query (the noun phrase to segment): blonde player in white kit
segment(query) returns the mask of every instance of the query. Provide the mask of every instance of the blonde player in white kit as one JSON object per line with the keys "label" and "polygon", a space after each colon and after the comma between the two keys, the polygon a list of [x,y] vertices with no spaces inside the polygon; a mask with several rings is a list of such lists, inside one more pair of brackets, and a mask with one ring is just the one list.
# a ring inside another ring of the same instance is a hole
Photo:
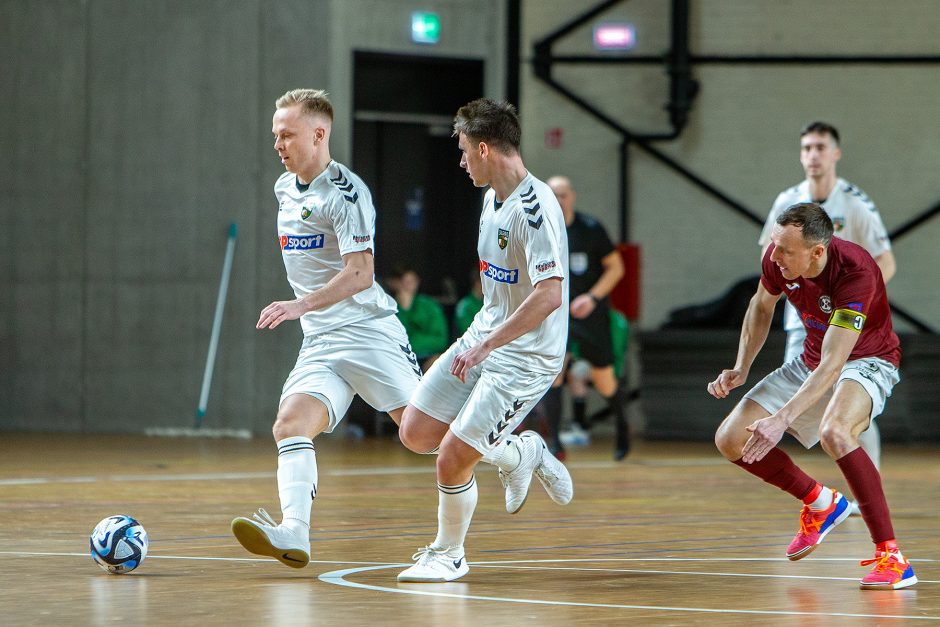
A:
{"label": "blonde player in white kit", "polygon": [[[840,137],[836,128],[825,122],[815,121],[806,125],[800,132],[800,161],[806,176],[804,181],[780,193],[775,200],[759,239],[762,255],[771,242],[771,235],[778,216],[790,206],[800,203],[813,202],[821,205],[833,222],[835,236],[858,244],[869,252],[881,270],[885,283],[889,282],[896,272],[896,263],[886,229],[875,203],[860,189],[837,175],[836,166],[841,157]],[[784,316],[784,328],[787,334],[787,341],[784,364],[802,355],[806,332],[797,310],[787,301]],[[876,467],[880,468],[880,433],[876,422],[872,421],[868,429],[858,436],[860,443]],[[851,512],[854,516],[860,514],[857,503],[851,502]]]}
{"label": "blonde player in white kit", "polygon": [[454,125],[463,167],[477,187],[491,186],[484,199],[477,245],[485,303],[468,330],[434,364],[419,385],[403,416],[399,437],[408,448],[421,454],[437,449],[438,515],[438,532],[434,542],[415,553],[416,564],[398,575],[401,582],[440,582],[456,580],[469,572],[463,545],[478,498],[473,468],[482,460],[498,465],[506,493],[507,511],[515,514],[524,504],[533,472],[554,501],[566,505],[574,494],[568,470],[550,453],[540,435],[527,430],[519,436],[510,435],[549,387],[562,368],[567,338],[568,286],[568,248],[563,214],[551,189],[527,171],[518,152],[521,132],[514,108],[510,104],[480,98],[458,110]]}
{"label": "blonde player in white kit", "polygon": [[256,328],[275,328],[286,320],[300,319],[304,337],[297,362],[284,385],[273,431],[278,451],[277,481],[283,519],[279,525],[262,509],[251,518],[235,518],[231,529],[240,543],[252,553],[270,556],[295,569],[305,566],[310,560],[309,523],[318,477],[313,437],[333,430],[357,393],[376,410],[387,412],[399,424],[402,412],[421,375],[405,331],[395,314],[396,303],[374,280],[374,248],[375,212],[368,188],[353,172],[330,158],[329,139],[332,123],[332,107],[324,91],[301,89],[288,92],[277,100],[273,123],[276,150],[287,171],[274,184],[278,204],[278,238],[288,279],[297,298],[272,303],[263,309]]}

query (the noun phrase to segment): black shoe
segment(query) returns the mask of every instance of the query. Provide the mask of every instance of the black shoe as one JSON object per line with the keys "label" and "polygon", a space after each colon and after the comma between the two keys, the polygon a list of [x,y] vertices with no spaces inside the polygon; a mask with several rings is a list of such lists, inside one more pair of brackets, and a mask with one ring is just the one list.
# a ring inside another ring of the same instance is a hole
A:
{"label": "black shoe", "polygon": [[616,422],[616,431],[614,457],[614,461],[620,461],[628,455],[630,447],[629,427],[624,419],[618,419]]}

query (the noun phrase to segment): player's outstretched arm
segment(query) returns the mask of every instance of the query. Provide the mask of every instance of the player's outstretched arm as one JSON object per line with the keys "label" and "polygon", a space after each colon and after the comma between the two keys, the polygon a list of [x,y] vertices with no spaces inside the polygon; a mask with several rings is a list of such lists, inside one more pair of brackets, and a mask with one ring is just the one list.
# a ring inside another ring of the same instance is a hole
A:
{"label": "player's outstretched arm", "polygon": [[708,392],[716,398],[724,398],[735,388],[741,385],[746,381],[751,365],[766,340],[772,321],[774,309],[781,295],[772,295],[760,282],[757,291],[751,300],[744,318],[736,362],[733,368],[724,370],[715,380],[707,385]]}
{"label": "player's outstretched arm", "polygon": [[525,334],[538,326],[563,303],[562,282],[561,277],[551,277],[539,282],[518,308],[499,326],[490,333],[482,342],[456,356],[451,367],[451,373],[464,381],[470,369],[484,360],[494,350]]}
{"label": "player's outstretched arm", "polygon": [[786,416],[790,424],[797,417],[809,409],[827,392],[835,385],[860,336],[859,331],[830,324],[823,339],[821,350],[821,358],[818,366],[810,375],[790,401],[785,404],[778,413]]}
{"label": "player's outstretched arm", "polygon": [[256,325],[258,329],[269,328],[274,329],[283,321],[297,319],[307,312],[326,308],[370,287],[374,280],[374,259],[370,250],[343,254],[344,268],[323,287],[300,298],[288,301],[275,301],[263,309]]}

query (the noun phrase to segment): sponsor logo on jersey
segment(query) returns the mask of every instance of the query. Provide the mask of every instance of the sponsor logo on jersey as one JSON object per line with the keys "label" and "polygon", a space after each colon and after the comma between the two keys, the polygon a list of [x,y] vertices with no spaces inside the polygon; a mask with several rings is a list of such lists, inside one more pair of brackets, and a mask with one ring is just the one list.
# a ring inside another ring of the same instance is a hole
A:
{"label": "sponsor logo on jersey", "polygon": [[371,235],[367,234],[361,235],[355,235],[354,233],[353,238],[354,243],[359,244],[371,241]]}
{"label": "sponsor logo on jersey", "polygon": [[322,248],[324,245],[325,238],[323,234],[315,233],[317,234],[305,235],[283,234],[279,237],[280,245],[281,250],[310,250]]}
{"label": "sponsor logo on jersey", "polygon": [[786,283],[785,285],[788,290],[794,290],[799,288],[800,287],[799,283],[793,282],[795,283]]}
{"label": "sponsor logo on jersey", "polygon": [[551,261],[546,261],[537,263],[536,268],[537,272],[546,272],[555,268],[557,263],[553,260]]}
{"label": "sponsor logo on jersey", "polygon": [[498,229],[498,245],[500,249],[504,249],[507,247],[509,240],[509,231],[506,229]]}
{"label": "sponsor logo on jersey", "polygon": [[510,284],[514,284],[518,283],[518,269],[504,269],[480,259],[480,270],[481,274],[495,281]]}
{"label": "sponsor logo on jersey", "polygon": [[301,211],[301,215],[302,219],[307,220],[305,219],[309,218],[312,213],[312,209],[307,207],[303,207]]}
{"label": "sponsor logo on jersey", "polygon": [[862,312],[864,307],[863,308],[863,303],[859,302],[851,302],[853,303],[848,303],[846,306],[847,308],[858,312]]}
{"label": "sponsor logo on jersey", "polygon": [[809,328],[815,329],[821,331],[827,331],[827,325],[817,320],[809,315],[804,315],[803,317],[804,327]]}
{"label": "sponsor logo on jersey", "polygon": [[832,303],[831,299],[829,295],[821,295],[818,300],[818,305],[820,309],[825,313],[831,313],[832,309]]}

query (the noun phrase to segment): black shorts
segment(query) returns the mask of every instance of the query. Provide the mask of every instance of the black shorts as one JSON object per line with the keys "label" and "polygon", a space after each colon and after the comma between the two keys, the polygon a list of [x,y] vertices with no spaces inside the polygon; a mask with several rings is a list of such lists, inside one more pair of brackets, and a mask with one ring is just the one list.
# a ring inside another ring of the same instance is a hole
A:
{"label": "black shorts", "polygon": [[594,367],[601,368],[614,365],[609,313],[608,307],[604,306],[596,309],[591,315],[584,319],[569,319],[569,327],[568,350],[574,357],[579,357],[586,360]]}

